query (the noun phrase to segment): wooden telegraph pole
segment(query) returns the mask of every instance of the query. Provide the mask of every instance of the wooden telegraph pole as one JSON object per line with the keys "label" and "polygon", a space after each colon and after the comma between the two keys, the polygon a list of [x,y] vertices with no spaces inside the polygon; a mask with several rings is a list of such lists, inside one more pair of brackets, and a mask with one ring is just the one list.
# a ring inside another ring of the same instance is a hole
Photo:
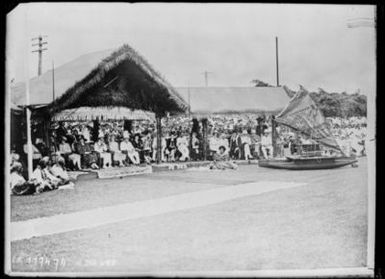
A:
{"label": "wooden telegraph pole", "polygon": [[276,47],[276,79],[277,87],[279,87],[279,67],[278,52],[278,37],[275,37]]}
{"label": "wooden telegraph pole", "polygon": [[202,73],[204,75],[205,79],[205,86],[208,87],[208,75],[213,73],[211,72],[206,71]]}
{"label": "wooden telegraph pole", "polygon": [[38,76],[40,76],[42,72],[42,53],[48,49],[42,47],[48,43],[43,41],[43,36],[44,38],[48,37],[46,36],[39,35],[38,37],[34,38],[32,38],[32,41],[36,41],[37,40],[38,42],[34,44],[31,45],[34,46],[38,46],[38,49],[31,52],[38,52]]}

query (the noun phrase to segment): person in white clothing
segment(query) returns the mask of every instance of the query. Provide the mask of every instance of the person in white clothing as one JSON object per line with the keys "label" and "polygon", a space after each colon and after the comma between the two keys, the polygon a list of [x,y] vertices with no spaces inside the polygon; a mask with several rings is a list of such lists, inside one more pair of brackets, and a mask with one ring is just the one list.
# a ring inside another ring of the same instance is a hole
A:
{"label": "person in white clothing", "polygon": [[102,168],[111,167],[112,160],[111,157],[111,153],[108,152],[108,148],[104,141],[104,139],[103,137],[99,137],[98,141],[95,143],[94,148],[95,151],[98,152],[99,155],[102,160]]}
{"label": "person in white clothing", "polygon": [[113,157],[113,161],[118,162],[119,166],[123,166],[125,164],[123,163],[126,159],[126,154],[122,153],[120,149],[119,150],[119,145],[117,141],[116,143],[115,136],[113,135],[110,136],[109,148],[112,153]]}
{"label": "person in white clothing", "polygon": [[188,134],[184,133],[179,137],[177,139],[177,148],[181,155],[179,158],[180,161],[185,161],[189,160],[189,155],[188,142],[187,135]]}
{"label": "person in white clothing", "polygon": [[139,157],[139,153],[137,152],[132,144],[129,140],[129,138],[126,134],[126,136],[120,145],[120,149],[123,153],[127,154],[128,157],[131,162],[136,165],[139,165],[140,161]]}
{"label": "person in white clothing", "polygon": [[71,181],[69,181],[69,176],[66,170],[65,169],[65,160],[63,157],[59,157],[57,160],[57,162],[52,166],[50,170],[53,175],[57,178],[60,179],[60,184],[63,185],[67,184]]}
{"label": "person in white clothing", "polygon": [[271,133],[271,129],[269,128],[264,131],[264,133],[261,138],[261,147],[263,155],[265,159],[271,158],[273,154],[273,150]]}

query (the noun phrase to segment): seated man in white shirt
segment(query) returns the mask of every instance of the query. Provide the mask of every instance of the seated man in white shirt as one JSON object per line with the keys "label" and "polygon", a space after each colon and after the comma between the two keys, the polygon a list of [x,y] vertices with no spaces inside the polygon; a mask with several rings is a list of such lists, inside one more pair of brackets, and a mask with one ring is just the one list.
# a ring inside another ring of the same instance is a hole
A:
{"label": "seated man in white shirt", "polygon": [[118,162],[119,166],[124,166],[123,161],[125,161],[127,156],[120,151],[118,142],[116,142],[115,137],[115,135],[111,135],[110,137],[109,148],[112,153],[113,159],[114,162]]}
{"label": "seated man in white shirt", "polygon": [[263,155],[265,159],[271,158],[273,154],[273,149],[272,142],[271,129],[269,128],[264,131],[264,133],[261,138],[261,147]]}
{"label": "seated man in white shirt", "polygon": [[62,141],[59,146],[59,153],[65,158],[67,158],[71,161],[74,168],[80,170],[81,168],[81,157],[79,154],[73,153],[73,151],[70,145],[67,141],[67,138],[63,136]]}
{"label": "seated man in white shirt", "polygon": [[104,168],[108,167],[111,167],[112,160],[111,157],[111,153],[107,152],[108,150],[107,146],[104,141],[104,137],[100,136],[98,140],[94,145],[94,151],[98,152],[99,155],[102,160],[102,166],[100,166]]}
{"label": "seated man in white shirt", "polygon": [[129,140],[129,137],[126,135],[120,145],[120,149],[123,153],[127,154],[128,157],[131,162],[136,165],[139,165],[140,161],[139,157],[139,153],[137,152],[132,144]]}

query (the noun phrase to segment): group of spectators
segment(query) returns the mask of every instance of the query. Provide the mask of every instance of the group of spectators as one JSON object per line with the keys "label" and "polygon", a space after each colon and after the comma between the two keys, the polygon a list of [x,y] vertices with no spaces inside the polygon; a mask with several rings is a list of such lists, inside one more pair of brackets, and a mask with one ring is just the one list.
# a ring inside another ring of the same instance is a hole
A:
{"label": "group of spectators", "polygon": [[347,119],[339,118],[327,118],[330,124],[330,128],[334,137],[335,137],[340,145],[341,146],[351,150],[357,155],[361,155],[362,156],[366,155],[365,143],[367,132],[367,121],[366,117],[352,117]]}
{"label": "group of spectators", "polygon": [[17,195],[23,195],[36,194],[57,189],[62,186],[69,187],[73,187],[73,182],[71,182],[65,166],[65,161],[63,157],[59,157],[53,165],[49,157],[44,157],[40,159],[36,167],[28,181],[23,177],[23,165],[20,161],[20,156],[13,152],[11,155],[10,181],[12,194]]}
{"label": "group of spectators", "polygon": [[[33,147],[34,175],[27,183],[34,184],[37,192],[49,189],[55,189],[60,185],[69,181],[65,170],[75,170],[109,168],[115,166],[124,166],[146,164],[150,164],[157,161],[157,141],[155,123],[148,121],[133,121],[128,128],[124,121],[112,121],[104,123],[92,122],[87,123],[65,122],[55,123],[51,130],[51,145],[49,149],[41,138],[36,138]],[[284,157],[298,152],[297,146],[316,144],[311,139],[296,135],[286,127],[278,125],[276,129],[275,155],[273,152],[271,116],[248,114],[236,115],[215,115],[207,117],[207,129],[204,133],[202,124],[199,120],[180,116],[163,119],[159,161],[164,162],[210,160],[214,162],[269,158],[273,156]],[[351,149],[357,155],[365,155],[366,118],[354,118],[346,119],[328,118],[329,125],[333,134],[341,146],[349,146],[349,153]],[[22,182],[23,162],[18,154],[13,154],[12,177],[18,176]],[[236,168],[232,163],[213,164],[212,167],[219,168],[225,167]],[[24,149],[25,157],[28,152],[26,143]],[[48,183],[41,182],[48,177]]]}

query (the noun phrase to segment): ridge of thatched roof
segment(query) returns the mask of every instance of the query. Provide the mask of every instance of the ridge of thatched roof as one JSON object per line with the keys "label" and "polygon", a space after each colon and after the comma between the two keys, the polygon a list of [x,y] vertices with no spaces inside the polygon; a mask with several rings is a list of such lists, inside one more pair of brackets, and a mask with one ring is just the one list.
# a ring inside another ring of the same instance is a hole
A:
{"label": "ridge of thatched roof", "polygon": [[[139,109],[158,110],[163,110],[167,111],[168,107],[170,112],[178,112],[185,111],[188,106],[184,100],[172,86],[135,50],[126,44],[104,59],[87,75],[81,80],[77,82],[64,93],[64,94],[48,105],[48,112],[52,114],[65,109],[78,107],[81,105],[76,102],[80,99],[84,100],[84,94],[89,94],[91,89],[98,93],[101,99],[106,96],[106,92],[111,95],[103,105],[108,106],[124,106],[129,107],[129,104],[124,102],[125,98],[124,95],[129,94],[128,90],[123,90],[120,88],[115,88],[114,90],[104,89],[102,85],[111,81],[106,79],[109,73],[115,70],[125,62],[132,64],[136,67],[136,70],[142,73],[142,82],[148,83],[148,88],[155,89],[159,92],[158,99],[164,99],[158,103],[164,106],[160,108],[156,103],[150,106],[147,104],[148,108],[133,107]],[[155,103],[155,97],[151,96],[151,102]],[[125,78],[128,79],[129,75],[125,74]],[[91,98],[95,98],[95,93]],[[145,95],[142,91],[140,94]],[[141,96],[142,99],[146,97]]]}

